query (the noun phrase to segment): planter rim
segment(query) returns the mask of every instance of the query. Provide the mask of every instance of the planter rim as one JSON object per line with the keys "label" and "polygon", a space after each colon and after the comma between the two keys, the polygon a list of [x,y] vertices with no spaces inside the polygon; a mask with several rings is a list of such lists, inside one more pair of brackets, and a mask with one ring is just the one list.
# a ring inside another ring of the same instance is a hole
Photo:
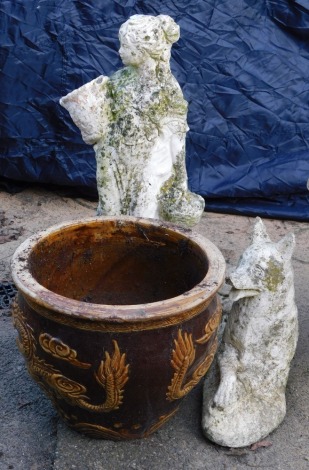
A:
{"label": "planter rim", "polygon": [[[144,323],[175,316],[175,309],[181,311],[194,309],[198,306],[212,299],[224,281],[225,273],[225,261],[220,251],[210,240],[190,229],[184,228],[165,221],[128,216],[100,216],[67,221],[50,227],[33,235],[24,241],[16,250],[12,258],[11,267],[13,279],[18,290],[33,303],[62,315],[80,320],[90,320],[94,322],[107,321],[112,324],[137,322]],[[142,225],[150,225],[171,230],[196,243],[203,252],[208,261],[208,269],[204,278],[190,290],[180,295],[165,300],[148,303],[129,305],[115,305],[90,303],[72,299],[53,292],[38,283],[29,270],[28,259],[31,252],[37,243],[55,232],[83,225],[92,225],[105,221],[129,223],[134,223]]]}

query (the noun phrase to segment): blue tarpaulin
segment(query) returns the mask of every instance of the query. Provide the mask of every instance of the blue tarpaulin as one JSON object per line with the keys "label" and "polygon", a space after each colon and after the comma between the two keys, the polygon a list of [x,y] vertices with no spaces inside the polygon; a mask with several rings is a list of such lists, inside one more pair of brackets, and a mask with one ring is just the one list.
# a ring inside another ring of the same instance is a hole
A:
{"label": "blue tarpaulin", "polygon": [[118,31],[121,24],[132,14],[170,14],[181,27],[181,39],[173,46],[171,66],[189,104],[187,147],[187,165],[190,189],[205,197],[208,210],[309,220],[309,193],[306,186],[309,175],[309,0],[127,0],[15,0],[0,0],[0,137],[0,177],[10,181],[24,181],[75,187],[80,190],[95,191],[95,159],[92,147],[85,144],[67,112],[58,103],[60,97],[100,75],[110,75],[122,66],[118,53]]}

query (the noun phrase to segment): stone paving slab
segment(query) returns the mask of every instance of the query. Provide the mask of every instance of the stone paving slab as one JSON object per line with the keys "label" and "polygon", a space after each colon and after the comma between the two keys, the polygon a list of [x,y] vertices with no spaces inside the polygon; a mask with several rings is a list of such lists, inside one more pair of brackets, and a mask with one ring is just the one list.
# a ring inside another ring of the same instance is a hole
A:
{"label": "stone paving slab", "polygon": [[[293,362],[287,389],[288,413],[282,425],[269,436],[271,446],[253,451],[248,448],[240,449],[230,449],[217,446],[204,439],[201,430],[202,383],[198,385],[183,402],[178,413],[162,428],[145,440],[117,442],[90,439],[68,429],[58,418],[48,400],[27,374],[23,360],[15,344],[15,334],[8,311],[0,311],[0,369],[2,373],[0,384],[0,470],[107,470],[144,469],[177,470],[188,469],[243,470],[251,468],[282,470],[304,470],[309,468],[309,315],[309,223],[265,219],[265,223],[271,237],[276,241],[290,231],[294,231],[297,245],[293,259],[295,274],[296,300],[299,309],[300,335],[296,355]],[[38,189],[29,189],[15,195],[0,192],[0,280],[10,280],[9,262],[14,251],[21,242],[33,233],[65,220],[70,220],[94,215],[96,203],[80,199],[71,199],[56,193]],[[241,253],[249,243],[249,234],[254,218],[211,213],[205,213],[196,230],[214,242],[221,250],[229,266],[234,265]]]}

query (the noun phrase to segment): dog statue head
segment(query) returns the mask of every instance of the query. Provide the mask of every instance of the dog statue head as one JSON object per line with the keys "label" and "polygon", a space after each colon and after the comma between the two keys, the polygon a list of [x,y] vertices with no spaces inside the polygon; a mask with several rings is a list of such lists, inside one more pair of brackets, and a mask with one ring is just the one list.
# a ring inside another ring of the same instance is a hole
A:
{"label": "dog statue head", "polygon": [[231,300],[235,301],[245,297],[257,296],[263,292],[268,292],[273,295],[281,288],[288,278],[293,276],[290,262],[295,244],[295,236],[291,233],[282,238],[279,242],[272,242],[261,219],[257,217],[254,227],[251,244],[242,255],[235,270],[229,276],[232,287],[230,295]]}

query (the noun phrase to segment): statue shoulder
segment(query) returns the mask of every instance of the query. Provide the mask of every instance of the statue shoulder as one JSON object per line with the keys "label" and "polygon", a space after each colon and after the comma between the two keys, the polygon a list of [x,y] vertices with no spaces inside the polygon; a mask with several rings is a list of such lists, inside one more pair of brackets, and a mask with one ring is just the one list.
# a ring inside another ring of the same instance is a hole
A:
{"label": "statue shoulder", "polygon": [[136,81],[136,71],[131,67],[125,67],[115,72],[109,79],[109,81],[107,85],[110,92],[111,91],[115,91],[118,89],[125,89],[127,85],[128,86]]}

